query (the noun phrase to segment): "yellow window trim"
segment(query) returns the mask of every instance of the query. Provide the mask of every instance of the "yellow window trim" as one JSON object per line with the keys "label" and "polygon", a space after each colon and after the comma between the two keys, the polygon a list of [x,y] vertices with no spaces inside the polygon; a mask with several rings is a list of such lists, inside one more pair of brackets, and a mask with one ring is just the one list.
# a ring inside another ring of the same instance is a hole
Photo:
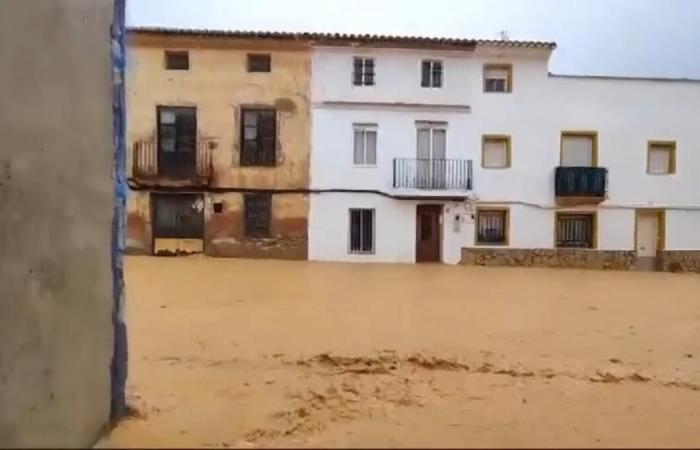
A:
{"label": "yellow window trim", "polygon": [[560,161],[559,165],[561,166],[563,161],[563,142],[565,137],[591,137],[593,142],[592,143],[593,152],[592,159],[592,166],[597,168],[599,159],[598,158],[598,132],[590,130],[565,130],[561,132],[560,141]]}
{"label": "yellow window trim", "polygon": [[[493,169],[497,170],[502,169],[507,169],[511,167],[511,136],[507,135],[502,135],[491,134],[487,135],[482,135],[481,167],[485,169]],[[484,165],[485,155],[485,144],[490,141],[505,142],[506,150],[506,162],[505,166],[501,167],[487,167]]]}
{"label": "yellow window trim", "polygon": [[[676,173],[676,148],[677,146],[676,141],[653,140],[649,140],[647,144],[647,174],[652,175],[671,175]],[[669,171],[665,173],[650,173],[650,162],[651,148],[653,147],[667,147],[670,149],[669,162]]]}
{"label": "yellow window trim", "polygon": [[[584,210],[580,211],[574,210],[568,210],[566,211],[556,211],[554,218],[554,248],[557,249],[591,250],[598,250],[598,215],[597,211]],[[593,217],[592,222],[593,222],[592,233],[593,233],[592,240],[592,247],[588,249],[561,247],[557,246],[558,236],[558,229],[559,217],[567,215],[589,215]]]}
{"label": "yellow window trim", "polygon": [[[499,247],[510,246],[510,208],[506,207],[487,207],[485,206],[476,208],[474,224],[474,245],[483,246]],[[479,214],[482,212],[505,212],[505,231],[504,242],[500,243],[488,243],[480,242],[478,238],[478,234]]]}
{"label": "yellow window trim", "polygon": [[[483,84],[482,88],[484,92],[489,94],[496,93],[511,93],[513,90],[513,64],[495,63],[488,63],[484,64],[482,72]],[[507,70],[506,91],[504,92],[498,92],[486,91],[486,72],[489,70]]]}

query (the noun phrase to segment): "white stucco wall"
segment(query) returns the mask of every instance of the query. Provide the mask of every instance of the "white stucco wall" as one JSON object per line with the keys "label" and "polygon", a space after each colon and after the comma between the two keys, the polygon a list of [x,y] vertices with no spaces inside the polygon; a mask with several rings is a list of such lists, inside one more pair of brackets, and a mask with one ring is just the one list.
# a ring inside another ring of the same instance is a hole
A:
{"label": "white stucco wall", "polygon": [[[700,249],[700,161],[700,134],[696,132],[700,115],[700,82],[559,77],[548,75],[547,52],[506,49],[477,49],[475,53],[318,47],[312,55],[312,125],[311,186],[317,189],[371,189],[391,191],[393,157],[415,157],[416,143],[415,120],[447,121],[447,158],[473,159],[475,203],[510,207],[510,248],[550,248],[554,247],[554,171],[560,160],[561,131],[596,131],[598,135],[598,165],[609,169],[607,201],[580,209],[598,211],[598,250],[634,250],[635,207],[666,209],[666,249]],[[376,204],[392,216],[381,223],[396,225],[393,248],[379,248],[371,260],[414,261],[415,207],[406,213],[406,202],[381,197]],[[377,168],[357,168],[352,165],[353,123],[376,123],[378,127]],[[484,134],[511,135],[511,167],[507,169],[481,169],[481,139]],[[671,175],[650,175],[646,173],[648,140],[676,140],[676,173]],[[513,64],[513,93],[491,94],[482,92],[482,64],[495,62]],[[311,200],[310,241],[315,242],[314,230],[334,221],[328,217],[341,211],[345,223],[349,205],[358,194],[344,194],[327,206],[327,200]],[[375,57],[376,86],[356,87],[351,84],[352,56]],[[425,58],[444,60],[445,81],[443,89],[420,88],[420,61]],[[459,261],[459,246],[473,246],[473,223],[456,235],[444,233],[445,262]],[[346,238],[340,250],[309,248],[314,259],[346,259]],[[387,103],[420,104],[425,106],[412,108]],[[459,111],[448,110],[449,104],[470,108]],[[398,226],[408,230],[406,235],[398,232]],[[353,106],[343,106],[344,102],[356,102]],[[362,201],[371,201],[366,193]]]}

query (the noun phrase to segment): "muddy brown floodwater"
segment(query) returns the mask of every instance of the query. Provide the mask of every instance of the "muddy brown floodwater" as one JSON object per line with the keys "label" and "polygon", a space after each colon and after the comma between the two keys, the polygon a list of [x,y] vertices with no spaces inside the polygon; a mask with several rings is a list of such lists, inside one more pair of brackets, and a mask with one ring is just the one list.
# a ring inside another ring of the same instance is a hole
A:
{"label": "muddy brown floodwater", "polygon": [[700,277],[694,275],[538,269],[474,268],[433,265],[367,265],[227,259],[130,257],[126,260],[130,354],[129,400],[137,412],[114,430],[102,446],[239,447],[270,446],[396,447],[511,446],[700,446]]}

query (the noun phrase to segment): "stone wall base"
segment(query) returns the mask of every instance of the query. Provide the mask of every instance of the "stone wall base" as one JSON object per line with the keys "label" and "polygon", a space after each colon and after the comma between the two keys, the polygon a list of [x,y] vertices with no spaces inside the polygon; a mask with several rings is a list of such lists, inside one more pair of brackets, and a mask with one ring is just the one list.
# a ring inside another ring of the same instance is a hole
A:
{"label": "stone wall base", "polygon": [[466,265],[489,266],[538,267],[595,269],[600,270],[629,270],[634,268],[636,259],[636,251],[605,251],[574,249],[527,249],[489,248],[462,248],[461,264]]}
{"label": "stone wall base", "polygon": [[658,258],[660,270],[672,272],[691,272],[700,273],[700,251],[661,251]]}

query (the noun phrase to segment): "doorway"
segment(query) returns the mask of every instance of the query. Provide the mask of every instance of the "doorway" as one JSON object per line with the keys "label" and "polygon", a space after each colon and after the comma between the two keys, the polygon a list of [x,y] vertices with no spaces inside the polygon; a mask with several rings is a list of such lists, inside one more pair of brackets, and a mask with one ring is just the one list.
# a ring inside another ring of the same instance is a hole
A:
{"label": "doorway", "polygon": [[197,253],[203,252],[204,227],[204,200],[202,195],[196,194],[152,194],[153,253],[157,255],[175,255]]}
{"label": "doorway", "polygon": [[416,262],[441,262],[441,235],[440,226],[442,210],[442,205],[417,205],[416,232]]}
{"label": "doorway", "polygon": [[193,177],[196,173],[197,125],[196,107],[164,107],[160,106],[158,110],[158,162],[159,174],[173,179]]}
{"label": "doorway", "polygon": [[636,216],[635,243],[635,247],[637,255],[637,267],[642,270],[656,270],[657,266],[657,257],[658,251],[663,250],[664,240],[664,215],[663,211],[653,210],[637,210]]}
{"label": "doorway", "polygon": [[417,179],[416,187],[419,189],[444,189],[446,182],[446,125],[438,123],[420,123],[417,129]]}

